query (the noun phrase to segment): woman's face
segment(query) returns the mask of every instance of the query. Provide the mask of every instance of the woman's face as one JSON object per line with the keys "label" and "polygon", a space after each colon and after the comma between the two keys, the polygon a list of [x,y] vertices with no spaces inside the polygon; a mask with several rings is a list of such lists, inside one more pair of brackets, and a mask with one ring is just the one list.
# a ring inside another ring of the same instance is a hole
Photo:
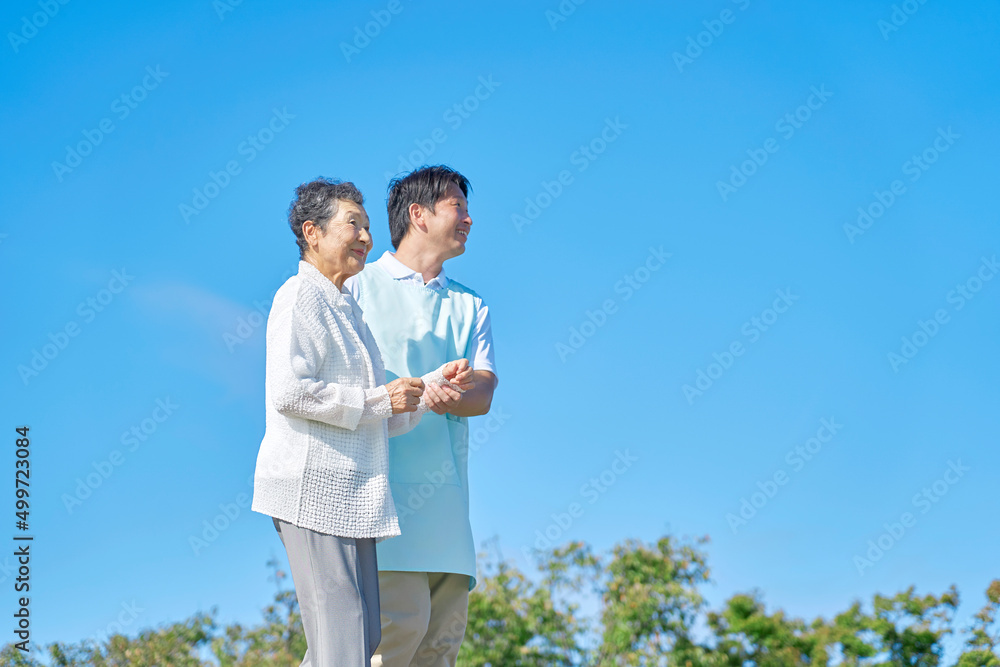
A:
{"label": "woman's face", "polygon": [[325,234],[314,228],[313,234],[306,235],[310,245],[311,254],[317,267],[340,288],[346,279],[360,272],[364,267],[367,255],[373,244],[369,229],[369,219],[363,207],[352,201],[338,200],[338,213],[328,222]]}

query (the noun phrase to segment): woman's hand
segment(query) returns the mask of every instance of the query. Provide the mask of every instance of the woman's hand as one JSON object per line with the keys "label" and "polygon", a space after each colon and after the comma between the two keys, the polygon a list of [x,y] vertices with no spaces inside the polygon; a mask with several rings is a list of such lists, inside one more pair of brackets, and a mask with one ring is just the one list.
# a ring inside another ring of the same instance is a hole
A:
{"label": "woman's hand", "polygon": [[424,390],[424,383],[420,378],[404,377],[387,383],[386,387],[391,401],[393,414],[397,414],[416,411]]}
{"label": "woman's hand", "polygon": [[441,370],[444,377],[449,383],[461,391],[467,391],[475,387],[475,383],[473,379],[473,370],[470,366],[468,360],[463,358],[458,360],[446,363]]}

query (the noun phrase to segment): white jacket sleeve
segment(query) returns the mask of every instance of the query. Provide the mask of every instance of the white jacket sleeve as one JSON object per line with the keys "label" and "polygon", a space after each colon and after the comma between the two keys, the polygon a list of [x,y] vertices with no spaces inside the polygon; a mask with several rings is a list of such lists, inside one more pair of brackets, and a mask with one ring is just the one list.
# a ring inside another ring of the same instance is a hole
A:
{"label": "white jacket sleeve", "polygon": [[320,302],[308,289],[301,289],[283,304],[275,303],[268,329],[266,372],[273,406],[280,414],[318,421],[354,431],[361,422],[366,406],[383,406],[376,418],[384,418],[384,405],[388,404],[388,395],[384,386],[366,390],[361,387],[327,382],[317,379],[318,371],[327,355],[339,352],[332,337],[341,331],[330,332],[319,315]]}

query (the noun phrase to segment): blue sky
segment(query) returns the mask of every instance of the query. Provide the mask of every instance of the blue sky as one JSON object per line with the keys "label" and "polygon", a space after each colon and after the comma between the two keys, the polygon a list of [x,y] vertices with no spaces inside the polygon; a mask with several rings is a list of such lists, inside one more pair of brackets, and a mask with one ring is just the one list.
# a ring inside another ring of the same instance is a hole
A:
{"label": "blue sky", "polygon": [[[268,518],[249,512],[250,479],[263,429],[263,314],[298,257],[284,216],[295,186],[319,175],[353,180],[366,195],[377,255],[389,247],[384,201],[386,180],[409,162],[450,164],[471,178],[473,227],[467,254],[447,264],[448,274],[475,288],[490,303],[501,382],[492,407],[497,422],[473,421],[479,444],[471,463],[472,524],[478,541],[497,537],[503,554],[526,567],[525,553],[541,536],[585,540],[602,550],[625,538],[710,535],[711,602],[758,587],[769,604],[806,619],[915,585],[921,593],[960,587],[963,619],[976,611],[997,568],[998,316],[996,170],[1000,133],[1000,11],[994,3],[779,3],[760,0],[617,4],[506,3],[496,7],[397,2],[341,3],[82,3],[4,4],[2,176],[3,427],[31,426],[32,607],[36,642],[73,641],[100,634],[119,619],[128,633],[216,606],[223,621],[254,622],[273,593],[264,562],[283,551]],[[4,606],[14,605],[8,561],[0,561]]]}

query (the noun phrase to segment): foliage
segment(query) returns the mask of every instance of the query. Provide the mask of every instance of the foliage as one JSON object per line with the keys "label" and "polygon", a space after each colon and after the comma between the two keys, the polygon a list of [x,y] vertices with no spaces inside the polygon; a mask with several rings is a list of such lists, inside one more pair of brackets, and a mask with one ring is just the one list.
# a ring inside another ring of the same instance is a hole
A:
{"label": "foliage", "polygon": [[[580,541],[537,554],[540,577],[528,577],[503,558],[481,555],[478,587],[470,594],[468,626],[458,662],[463,667],[677,666],[691,667],[941,667],[944,639],[955,632],[965,636],[963,651],[952,667],[1000,667],[1000,578],[986,589],[986,603],[967,628],[954,628],[959,596],[954,587],[938,595],[917,595],[913,587],[890,597],[875,595],[869,611],[858,600],[831,620],[818,618],[808,623],[778,610],[767,611],[761,592],[735,594],[718,610],[708,610],[699,588],[710,580],[703,539],[685,542],[666,535],[653,545],[629,539],[602,557]],[[196,614],[184,621],[138,632],[137,636],[114,635],[103,642],[55,643],[46,647],[47,660],[26,655],[9,644],[0,651],[0,665],[32,667],[124,666],[229,667],[298,666],[306,648],[296,597],[274,560],[268,562],[277,589],[274,602],[263,610],[263,622],[250,628],[237,624],[220,627],[213,612]],[[581,614],[582,601],[598,607],[594,614]]]}

